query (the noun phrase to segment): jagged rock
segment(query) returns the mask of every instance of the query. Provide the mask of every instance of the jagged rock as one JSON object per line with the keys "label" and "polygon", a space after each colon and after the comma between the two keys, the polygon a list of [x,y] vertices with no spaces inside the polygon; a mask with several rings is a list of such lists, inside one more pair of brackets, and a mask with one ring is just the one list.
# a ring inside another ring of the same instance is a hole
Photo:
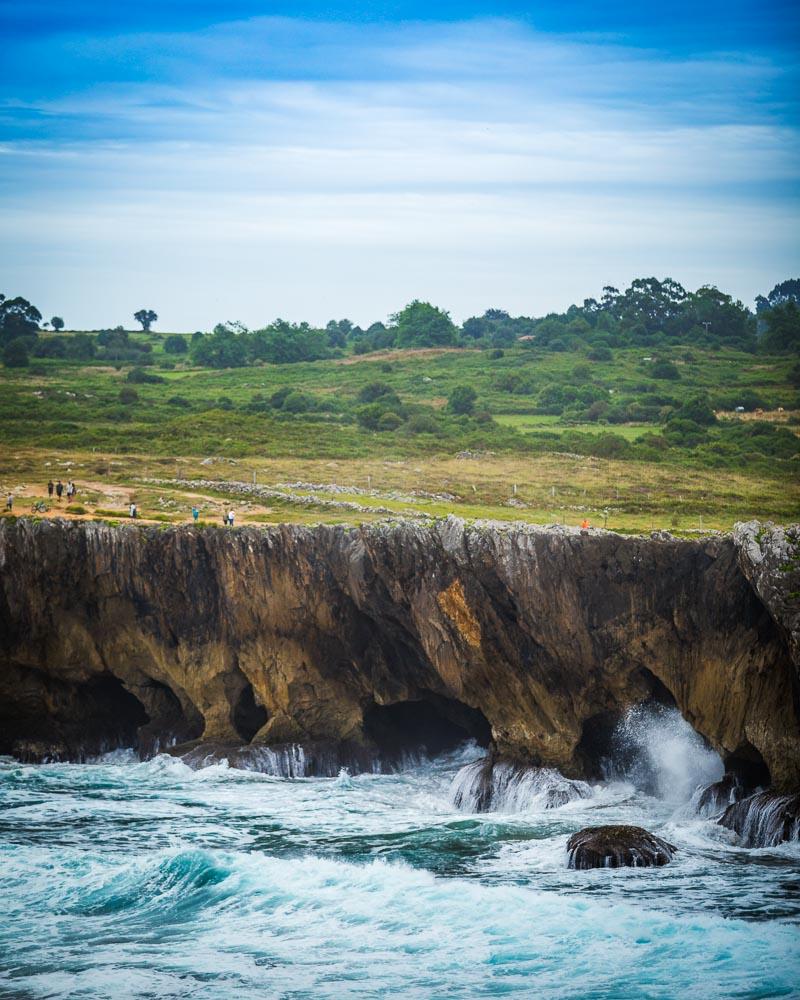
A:
{"label": "jagged rock", "polygon": [[771,847],[783,842],[800,839],[800,794],[780,795],[767,789],[729,805],[718,822],[723,826],[736,832],[743,847]]}
{"label": "jagged rock", "polygon": [[733,535],[740,567],[774,620],[787,636],[791,653],[800,679],[800,591],[800,525],[785,527],[752,521],[735,525]]}
{"label": "jagged rock", "polygon": [[586,828],[571,836],[567,844],[569,858],[568,866],[573,869],[663,866],[673,859],[677,848],[639,826],[610,825]]}
{"label": "jagged rock", "polygon": [[0,752],[13,753],[20,741],[65,746],[65,753],[80,752],[81,736],[92,746],[126,739],[138,729],[150,744],[199,738],[230,744],[352,742],[370,748],[387,728],[430,742],[433,723],[422,710],[505,756],[581,779],[597,772],[587,736],[651,695],[669,698],[731,766],[756,763],[782,792],[800,790],[800,722],[786,628],[776,624],[741,568],[737,543],[729,536],[690,541],[669,537],[656,539],[486,523],[470,526],[450,518],[430,524],[397,522],[358,527],[154,527],[24,519],[0,524]]}

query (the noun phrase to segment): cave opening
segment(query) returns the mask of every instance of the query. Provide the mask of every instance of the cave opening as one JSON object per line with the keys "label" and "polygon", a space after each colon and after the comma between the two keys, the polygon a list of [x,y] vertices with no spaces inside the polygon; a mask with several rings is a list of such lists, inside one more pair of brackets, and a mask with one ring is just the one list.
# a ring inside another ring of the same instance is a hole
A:
{"label": "cave opening", "polygon": [[30,668],[18,671],[20,699],[6,706],[1,723],[0,751],[30,762],[49,760],[79,761],[113,749],[136,746],[139,728],[149,723],[149,716],[142,702],[113,675],[105,674],[80,682],[57,680]]}
{"label": "cave opening", "polygon": [[767,788],[771,783],[771,778],[769,770],[763,758],[757,749],[749,741],[745,741],[732,753],[726,754],[724,760],[726,771],[732,773],[740,782],[745,791],[751,792],[760,787]]}
{"label": "cave opening", "polygon": [[723,778],[725,766],[721,757],[682,714],[670,692],[648,671],[642,670],[640,679],[644,681],[645,697],[631,705],[612,708],[596,714],[584,722],[577,755],[586,776],[592,779],[621,780],[628,782],[647,794],[666,800],[687,801],[698,787],[706,787]]}
{"label": "cave opening", "polygon": [[364,732],[368,739],[375,744],[383,756],[396,757],[406,752],[424,752],[433,755],[452,749],[470,739],[475,740],[480,746],[487,747],[492,741],[491,726],[482,712],[456,700],[425,691],[416,699],[385,705],[374,704],[364,712]]}
{"label": "cave opening", "polygon": [[257,703],[252,685],[247,681],[241,689],[233,704],[232,713],[232,723],[237,733],[244,741],[249,743],[260,729],[268,722],[268,714],[265,708]]}

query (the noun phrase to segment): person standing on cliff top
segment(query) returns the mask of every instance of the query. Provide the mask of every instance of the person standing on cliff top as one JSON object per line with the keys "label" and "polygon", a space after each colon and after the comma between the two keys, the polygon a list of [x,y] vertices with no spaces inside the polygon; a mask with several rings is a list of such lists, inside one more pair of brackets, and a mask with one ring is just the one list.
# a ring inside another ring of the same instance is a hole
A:
{"label": "person standing on cliff top", "polygon": [[193,506],[191,511],[194,522],[197,523],[199,516],[199,510],[197,507]]}
{"label": "person standing on cliff top", "polygon": [[130,517],[135,520],[137,516],[137,507],[136,503],[132,502],[131,501],[129,511],[130,509]]}
{"label": "person standing on cliff top", "polygon": [[56,491],[58,502],[60,502],[64,488],[63,484],[60,479],[59,479],[56,485]]}
{"label": "person standing on cliff top", "polygon": [[7,497],[6,506],[6,511],[11,511],[13,507],[13,494],[9,493]]}
{"label": "person standing on cliff top", "polygon": [[48,480],[47,489],[49,498],[52,498],[54,490],[54,484],[52,480]]}
{"label": "person standing on cliff top", "polygon": [[228,523],[230,527],[233,527],[234,525],[235,512],[231,509],[228,513]]}

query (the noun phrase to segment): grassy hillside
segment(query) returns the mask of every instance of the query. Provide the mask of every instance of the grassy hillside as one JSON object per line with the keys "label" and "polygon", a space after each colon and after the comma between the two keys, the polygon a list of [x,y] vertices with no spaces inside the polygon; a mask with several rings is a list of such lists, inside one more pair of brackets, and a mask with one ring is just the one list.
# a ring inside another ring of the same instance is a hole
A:
{"label": "grassy hillside", "polygon": [[[69,461],[72,476],[97,485],[95,509],[103,510],[104,485],[135,490],[150,504],[149,490],[173,497],[177,507],[152,510],[167,519],[187,516],[187,486],[161,484],[153,491],[141,479],[234,479],[260,483],[297,481],[377,491],[375,496],[336,493],[336,503],[352,502],[360,510],[315,503],[332,497],[323,491],[289,489],[289,499],[250,496],[250,518],[355,521],[393,511],[578,521],[589,511],[594,521],[626,529],[726,527],[739,517],[758,516],[789,520],[798,511],[798,397],[791,356],[677,347],[648,355],[642,348],[616,349],[610,360],[592,361],[583,353],[539,351],[530,348],[397,350],[304,363],[251,365],[245,368],[207,369],[164,352],[165,334],[132,334],[130,339],[151,345],[146,366],[41,358],[26,367],[0,369],[0,409],[5,447],[0,472],[3,488],[30,498]],[[452,394],[460,386],[475,390],[468,414],[453,412]],[[233,493],[203,489],[212,510]],[[668,377],[659,377],[656,364],[672,362]],[[414,490],[455,499],[413,498]]]}

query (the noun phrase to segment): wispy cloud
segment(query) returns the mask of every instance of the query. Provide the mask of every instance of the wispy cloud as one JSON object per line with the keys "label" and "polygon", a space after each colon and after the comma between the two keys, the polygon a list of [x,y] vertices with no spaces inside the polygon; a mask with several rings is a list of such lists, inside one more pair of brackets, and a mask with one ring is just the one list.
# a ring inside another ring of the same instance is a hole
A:
{"label": "wispy cloud", "polygon": [[[327,24],[280,18],[257,18],[185,31],[29,40],[15,47],[4,77],[26,64],[0,104],[0,209],[6,283],[83,324],[119,322],[148,295],[169,326],[195,328],[229,315],[260,323],[276,313],[319,320],[346,313],[363,322],[386,314],[412,295],[427,295],[463,316],[495,304],[537,314],[643,272],[669,273],[691,284],[712,280],[748,299],[798,267],[798,135],[788,87],[792,67],[765,54],[676,55],[611,42],[541,34],[522,23],[502,20],[396,25]],[[44,54],[54,45],[61,61],[44,83],[30,74],[30,58]]]}

